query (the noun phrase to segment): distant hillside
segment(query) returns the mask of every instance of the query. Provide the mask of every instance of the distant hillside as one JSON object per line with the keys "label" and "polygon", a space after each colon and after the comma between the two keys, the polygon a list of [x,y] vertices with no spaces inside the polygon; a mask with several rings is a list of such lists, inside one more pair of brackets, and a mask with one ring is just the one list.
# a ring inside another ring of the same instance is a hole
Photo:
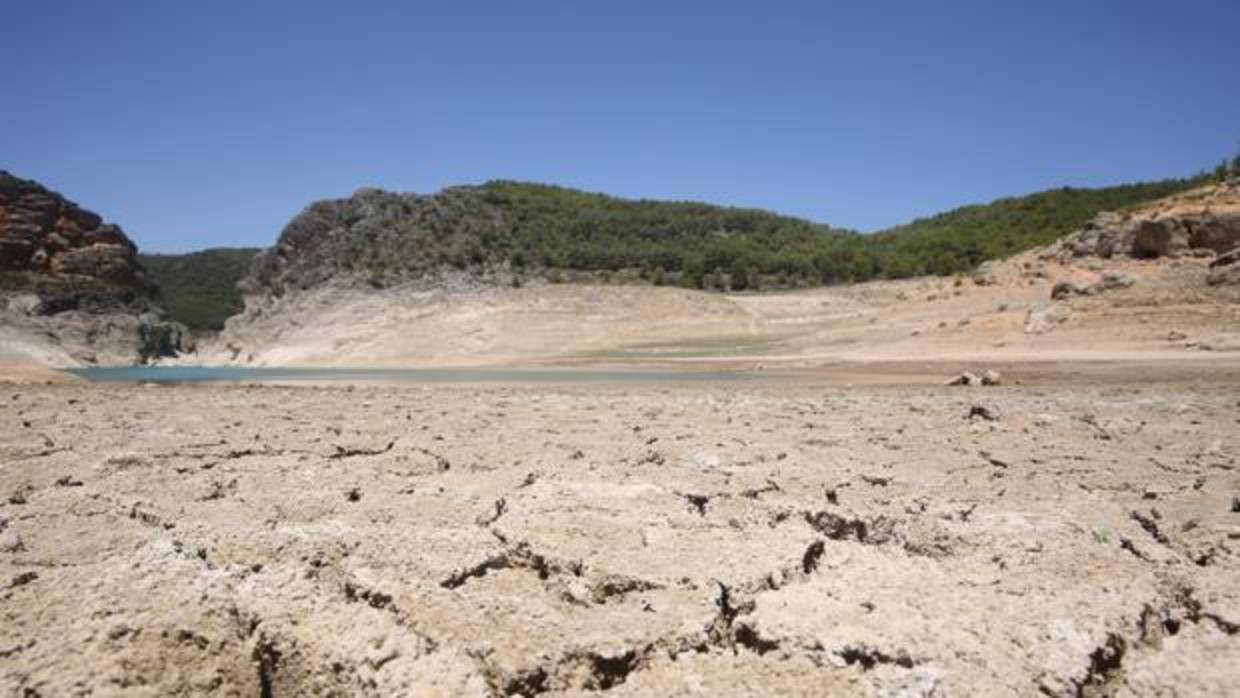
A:
{"label": "distant hillside", "polygon": [[238,282],[245,276],[258,249],[246,248],[216,248],[193,253],[176,255],[143,254],[138,257],[149,278],[157,288],[157,301],[171,319],[181,322],[195,332],[217,331],[223,327],[224,320],[242,309],[241,295],[237,288]]}
{"label": "distant hillside", "polygon": [[246,283],[250,289],[278,293],[334,281],[383,287],[452,270],[468,273],[484,283],[520,283],[525,279],[619,283],[637,282],[725,290],[771,289],[968,271],[982,261],[1045,244],[1078,228],[1098,212],[1134,205],[1186,189],[1198,180],[1169,181],[1094,189],[1065,188],[956,210],[869,236],[775,213],[690,202],[629,200],[553,186],[504,181],[446,189],[434,195],[398,194],[364,188],[349,198],[315,202],[288,224],[273,247],[260,254]]}
{"label": "distant hillside", "polygon": [[481,186],[453,187],[433,195],[395,194],[373,189],[360,190],[352,198],[317,202],[293,219],[256,266],[255,284],[277,291],[316,285],[332,278],[358,278],[380,287],[446,269],[468,271],[485,278],[519,280],[536,275],[550,280],[637,281],[698,287],[750,288],[761,274],[814,277],[813,259],[847,234],[824,225],[761,211],[687,202],[634,201],[558,187],[511,182],[491,182]]}

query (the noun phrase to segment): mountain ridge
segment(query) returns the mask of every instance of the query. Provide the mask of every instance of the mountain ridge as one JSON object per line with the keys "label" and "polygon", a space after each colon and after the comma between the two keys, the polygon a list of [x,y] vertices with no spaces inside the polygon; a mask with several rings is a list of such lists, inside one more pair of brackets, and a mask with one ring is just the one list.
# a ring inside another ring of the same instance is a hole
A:
{"label": "mountain ridge", "polygon": [[738,291],[806,287],[874,279],[964,273],[985,261],[1048,243],[1081,227],[1097,213],[1149,201],[1193,187],[1201,178],[1185,178],[1098,188],[1061,188],[964,207],[882,231],[866,234],[763,210],[684,201],[621,198],[552,185],[504,180],[446,188],[434,194],[400,194],[367,187],[350,197],[316,201],[292,219],[272,246],[260,254],[243,284],[248,293],[300,291],[325,282],[364,282],[376,287],[396,285],[449,269],[469,272],[485,284],[520,283],[532,277],[548,281],[651,283],[701,289]]}

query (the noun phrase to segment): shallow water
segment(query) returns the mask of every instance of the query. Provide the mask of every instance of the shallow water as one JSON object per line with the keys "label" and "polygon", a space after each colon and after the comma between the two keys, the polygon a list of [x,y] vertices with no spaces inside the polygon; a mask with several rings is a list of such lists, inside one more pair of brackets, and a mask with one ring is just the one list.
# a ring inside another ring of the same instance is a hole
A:
{"label": "shallow water", "polygon": [[734,382],[753,378],[753,374],[735,372],[640,369],[508,368],[435,368],[381,369],[304,368],[207,366],[124,366],[68,369],[69,373],[93,381],[173,383],[202,382],[260,382],[315,381],[430,383],[576,383],[629,382],[652,383],[687,382]]}

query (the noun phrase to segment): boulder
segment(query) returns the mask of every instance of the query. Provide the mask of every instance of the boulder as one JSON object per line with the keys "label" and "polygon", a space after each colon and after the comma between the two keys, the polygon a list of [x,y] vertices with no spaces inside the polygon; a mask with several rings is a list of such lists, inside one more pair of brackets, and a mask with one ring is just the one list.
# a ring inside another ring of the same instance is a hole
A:
{"label": "boulder", "polygon": [[1122,215],[1114,212],[1102,212],[1088,222],[1083,229],[1065,240],[1065,245],[1074,257],[1094,256],[1106,258],[1127,253],[1131,243],[1133,224]]}
{"label": "boulder", "polygon": [[972,279],[976,285],[981,286],[995,285],[999,282],[998,275],[997,264],[993,261],[987,261],[978,266],[973,274]]}
{"label": "boulder", "polygon": [[1095,292],[1127,288],[1133,286],[1136,282],[1136,277],[1132,274],[1125,272],[1108,272],[1103,274],[1102,279],[1089,287]]}
{"label": "boulder", "polygon": [[1221,255],[1210,264],[1210,270],[1207,275],[1206,282],[1210,285],[1240,285],[1240,246]]}
{"label": "boulder", "polygon": [[980,375],[967,371],[961,373],[948,381],[946,385],[953,386],[967,386],[971,387],[982,386],[996,386],[1001,384],[1001,375],[996,371],[988,369]]}
{"label": "boulder", "polygon": [[1240,246],[1235,248],[1221,254],[1211,262],[1209,266],[1213,269],[1240,264]]}
{"label": "boulder", "polygon": [[972,405],[965,416],[967,420],[981,419],[987,421],[999,421],[1001,418],[1001,414],[997,408],[984,405]]}
{"label": "boulder", "polygon": [[1088,287],[1081,286],[1069,281],[1059,281],[1054,284],[1051,293],[1052,300],[1062,300],[1077,295],[1086,295],[1091,292]]}
{"label": "boulder", "polygon": [[1028,334],[1043,334],[1052,330],[1070,317],[1070,311],[1066,306],[1052,301],[1040,303],[1030,307],[1027,312],[1023,331]]}
{"label": "boulder", "polygon": [[1133,231],[1130,255],[1137,258],[1177,257],[1189,250],[1189,232],[1182,220],[1172,218],[1150,219],[1139,221]]}
{"label": "boulder", "polygon": [[154,317],[144,316],[140,318],[138,354],[144,362],[154,359],[172,357],[182,354],[194,352],[196,348],[193,336],[185,326],[178,322],[161,321]]}
{"label": "boulder", "polygon": [[1231,212],[1205,216],[1198,216],[1186,219],[1185,223],[1189,231],[1188,242],[1189,246],[1194,249],[1210,250],[1220,254],[1240,247],[1240,212]]}
{"label": "boulder", "polygon": [[947,385],[954,386],[977,386],[982,385],[982,378],[970,372],[966,371],[954,377],[947,382]]}
{"label": "boulder", "polygon": [[7,301],[7,307],[9,311],[22,315],[31,316],[40,314],[43,301],[38,295],[34,294],[25,293],[10,297]]}
{"label": "boulder", "polygon": [[1137,277],[1127,272],[1105,272],[1100,280],[1094,283],[1084,286],[1068,281],[1060,281],[1055,283],[1051,292],[1051,300],[1062,300],[1081,295],[1093,295],[1102,292],[1130,287],[1136,283]]}

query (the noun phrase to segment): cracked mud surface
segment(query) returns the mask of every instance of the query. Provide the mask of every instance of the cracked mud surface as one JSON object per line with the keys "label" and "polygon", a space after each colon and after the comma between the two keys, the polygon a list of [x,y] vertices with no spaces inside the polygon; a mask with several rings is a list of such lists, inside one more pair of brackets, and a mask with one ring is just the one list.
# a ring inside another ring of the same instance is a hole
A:
{"label": "cracked mud surface", "polygon": [[5,386],[0,392],[0,686],[12,695],[573,695],[601,692],[624,696],[715,695],[1227,695],[1240,679],[1240,397],[1232,385],[1134,384],[1130,387],[876,388],[745,387],[185,387]]}

